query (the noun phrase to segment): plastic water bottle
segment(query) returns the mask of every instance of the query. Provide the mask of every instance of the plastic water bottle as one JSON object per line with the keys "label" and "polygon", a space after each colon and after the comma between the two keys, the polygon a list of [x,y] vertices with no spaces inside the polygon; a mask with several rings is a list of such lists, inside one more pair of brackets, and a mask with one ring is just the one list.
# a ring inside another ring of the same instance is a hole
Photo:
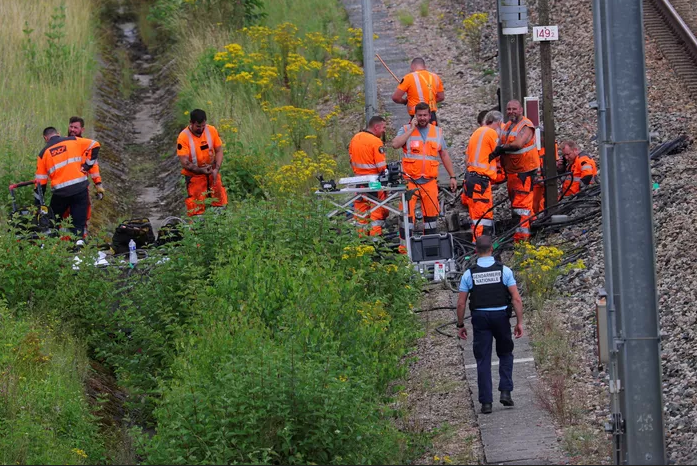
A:
{"label": "plastic water bottle", "polygon": [[135,266],[136,263],[137,265],[138,260],[136,250],[136,244],[135,242],[132,238],[129,242],[129,262],[131,266]]}

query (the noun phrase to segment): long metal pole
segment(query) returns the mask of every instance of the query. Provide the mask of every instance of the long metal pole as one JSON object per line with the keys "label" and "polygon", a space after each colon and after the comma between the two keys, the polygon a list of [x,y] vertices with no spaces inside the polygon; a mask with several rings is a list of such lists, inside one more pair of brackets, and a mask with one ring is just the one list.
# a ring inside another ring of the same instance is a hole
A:
{"label": "long metal pole", "polygon": [[[545,155],[544,158],[544,173],[547,180],[545,183],[545,207],[548,208],[556,205],[558,201],[556,163],[556,159],[557,155],[555,150],[556,132],[554,119],[553,98],[552,67],[551,41],[542,41],[540,44],[540,49],[542,80],[543,104],[544,142]],[[550,14],[548,0],[539,0],[538,5],[538,10],[540,25],[550,25]]]}
{"label": "long metal pole", "polygon": [[610,183],[609,178],[611,159],[610,154],[612,149],[608,142],[607,99],[605,84],[607,77],[607,57],[606,36],[603,32],[606,28],[605,2],[598,0],[593,0],[592,6],[593,10],[595,54],[595,76],[597,101],[598,135],[597,139],[600,158],[601,199],[604,254],[607,325],[609,360],[607,370],[610,377],[610,409],[612,416],[611,422],[607,430],[613,432],[613,456],[616,464],[622,464],[626,455],[626,450],[617,380],[619,379],[617,355],[615,344],[616,333],[614,320],[615,314],[613,292],[613,262],[612,231],[610,223],[610,205],[614,186]]}
{"label": "long metal pole", "polygon": [[609,193],[609,225],[612,250],[604,253],[612,253],[612,281],[616,331],[615,345],[618,358],[620,407],[624,421],[626,460],[627,464],[665,464],[665,448],[660,351],[660,338],[656,282],[648,124],[642,2],[634,0],[602,0],[605,10],[605,23],[602,29],[604,47],[607,53],[605,91],[607,98],[608,144],[612,149],[603,188],[614,187]]}
{"label": "long metal pole", "polygon": [[377,91],[375,63],[374,57],[373,36],[372,5],[372,0],[362,0],[363,28],[362,40],[363,50],[363,57],[365,85],[364,84],[365,104],[365,113],[366,125],[372,116],[376,115],[378,110]]}

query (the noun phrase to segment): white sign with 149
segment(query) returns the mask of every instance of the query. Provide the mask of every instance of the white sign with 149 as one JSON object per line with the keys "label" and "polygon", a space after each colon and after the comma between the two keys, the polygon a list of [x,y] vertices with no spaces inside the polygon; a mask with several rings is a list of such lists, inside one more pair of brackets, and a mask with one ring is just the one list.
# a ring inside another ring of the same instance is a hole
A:
{"label": "white sign with 149", "polygon": [[558,26],[534,26],[532,33],[533,37],[533,41],[554,41],[559,40],[558,30]]}

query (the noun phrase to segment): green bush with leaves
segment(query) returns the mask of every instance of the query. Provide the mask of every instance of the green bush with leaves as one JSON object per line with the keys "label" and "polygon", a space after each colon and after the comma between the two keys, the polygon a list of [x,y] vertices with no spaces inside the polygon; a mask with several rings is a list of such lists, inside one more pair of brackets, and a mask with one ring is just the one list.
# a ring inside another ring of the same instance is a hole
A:
{"label": "green bush with leaves", "polygon": [[487,13],[474,13],[463,20],[460,35],[461,39],[463,39],[469,48],[474,58],[478,60],[480,58],[481,50],[481,43],[483,31],[489,18]]}
{"label": "green bush with leaves", "polygon": [[0,299],[0,463],[5,464],[94,464],[103,461],[105,450],[100,433],[84,393],[83,384],[87,375],[88,365],[84,352],[74,339],[64,335],[57,337],[47,326],[19,318],[10,311],[4,300]]}

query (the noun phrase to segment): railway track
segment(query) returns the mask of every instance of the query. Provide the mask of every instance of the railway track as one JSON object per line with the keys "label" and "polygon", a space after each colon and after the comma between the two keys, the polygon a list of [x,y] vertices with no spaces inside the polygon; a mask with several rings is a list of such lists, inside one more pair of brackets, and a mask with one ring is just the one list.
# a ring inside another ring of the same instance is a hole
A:
{"label": "railway track", "polygon": [[686,88],[693,98],[697,98],[697,39],[694,33],[681,17],[669,0],[643,0],[645,30],[657,43],[662,53],[668,60],[672,68],[684,84]]}

